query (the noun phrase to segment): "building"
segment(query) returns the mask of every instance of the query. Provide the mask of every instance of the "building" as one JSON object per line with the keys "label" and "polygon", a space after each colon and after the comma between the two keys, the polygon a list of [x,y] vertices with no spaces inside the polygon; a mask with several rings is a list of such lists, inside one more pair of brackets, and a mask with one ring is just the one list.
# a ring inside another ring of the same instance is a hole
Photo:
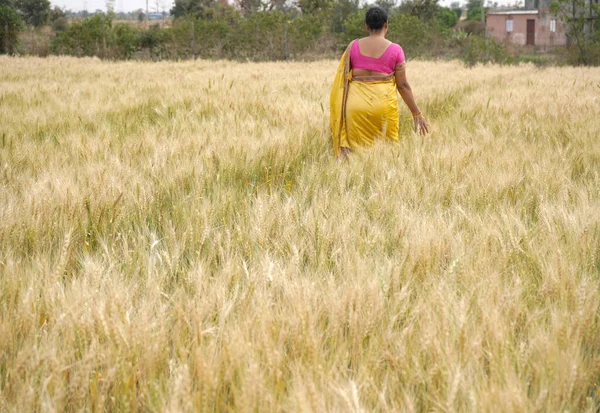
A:
{"label": "building", "polygon": [[543,49],[554,46],[562,46],[567,44],[566,25],[549,12],[550,0],[526,0],[525,5],[526,10],[514,10],[492,11],[488,12],[486,23],[486,28],[489,35],[501,41],[508,40],[516,44],[526,46],[534,46],[538,48]]}

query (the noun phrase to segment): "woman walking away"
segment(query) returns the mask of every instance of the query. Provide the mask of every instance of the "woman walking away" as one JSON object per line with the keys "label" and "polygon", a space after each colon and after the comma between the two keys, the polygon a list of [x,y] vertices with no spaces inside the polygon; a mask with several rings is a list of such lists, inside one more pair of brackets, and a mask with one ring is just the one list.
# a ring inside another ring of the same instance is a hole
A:
{"label": "woman walking away", "polygon": [[397,142],[399,125],[397,90],[412,113],[416,131],[423,135],[429,132],[429,126],[415,102],[411,88],[406,77],[406,65],[404,53],[401,47],[385,38],[388,28],[388,15],[381,7],[372,7],[367,10],[365,21],[368,37],[352,41],[348,46],[341,59],[332,88],[330,97],[331,115],[330,124],[333,136],[335,156],[341,161],[352,151],[360,147],[372,146],[373,140],[380,137]]}

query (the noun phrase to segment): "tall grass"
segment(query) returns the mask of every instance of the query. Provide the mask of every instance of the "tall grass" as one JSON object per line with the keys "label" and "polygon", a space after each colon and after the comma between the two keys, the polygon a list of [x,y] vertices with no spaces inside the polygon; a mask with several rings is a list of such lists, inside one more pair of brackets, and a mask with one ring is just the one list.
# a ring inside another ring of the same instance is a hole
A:
{"label": "tall grass", "polygon": [[403,107],[400,145],[381,144],[353,157],[346,166],[335,165],[328,133],[328,93],[336,62],[241,64],[223,62],[113,63],[65,58],[0,60],[0,411],[494,411],[597,411],[600,405],[600,70],[587,68],[481,67],[466,69],[458,63],[412,62],[407,72],[421,106],[434,128],[431,136],[419,137],[410,132],[410,115]]}

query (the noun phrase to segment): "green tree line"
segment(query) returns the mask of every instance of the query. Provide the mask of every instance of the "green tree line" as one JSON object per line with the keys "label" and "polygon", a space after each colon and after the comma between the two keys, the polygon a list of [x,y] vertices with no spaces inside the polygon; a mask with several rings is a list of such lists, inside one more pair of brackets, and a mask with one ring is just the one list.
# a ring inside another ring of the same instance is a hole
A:
{"label": "green tree line", "polygon": [[[370,4],[362,4],[357,0],[285,0],[237,0],[233,5],[221,0],[176,0],[171,13],[174,22],[169,26],[116,22],[114,13],[96,13],[88,18],[67,20],[64,12],[57,8],[51,9],[48,0],[0,0],[0,46],[5,54],[17,52],[18,33],[28,27],[39,27],[50,24],[53,30],[49,42],[49,52],[57,55],[94,56],[106,59],[182,59],[191,58],[248,60],[257,61],[294,59],[337,55],[353,39],[365,36],[364,15]],[[510,63],[513,58],[507,53],[505,45],[490,38],[483,39],[484,25],[481,21],[481,0],[468,0],[464,12],[456,2],[449,8],[440,6],[437,0],[405,0],[399,4],[394,0],[376,0],[375,4],[388,10],[390,21],[389,39],[402,45],[408,58],[423,57],[438,57],[461,58],[469,65],[481,62]],[[586,64],[593,63],[595,56],[586,50]],[[459,18],[463,12],[468,19],[457,28]],[[559,0],[563,2],[584,0]]]}

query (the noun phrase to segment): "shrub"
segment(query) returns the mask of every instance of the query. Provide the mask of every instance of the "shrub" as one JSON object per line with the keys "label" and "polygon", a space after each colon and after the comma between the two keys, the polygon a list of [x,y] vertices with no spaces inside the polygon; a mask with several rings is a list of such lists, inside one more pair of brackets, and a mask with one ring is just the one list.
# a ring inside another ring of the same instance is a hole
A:
{"label": "shrub", "polygon": [[[411,15],[404,13],[396,12],[389,15],[389,24],[388,39],[401,45],[407,56],[413,57],[426,55],[428,53],[427,46],[431,44],[433,36],[435,32],[433,25],[424,22],[416,16]],[[341,41],[344,47],[352,40],[366,36],[364,25],[365,8],[346,21],[345,27],[346,31],[341,36]]]}
{"label": "shrub", "polygon": [[52,21],[51,28],[56,32],[60,32],[65,31],[68,27],[68,18],[63,16],[64,17],[59,17]]}
{"label": "shrub", "polygon": [[494,63],[501,64],[510,63],[510,58],[504,47],[504,45],[495,39],[491,38],[487,38],[487,45],[485,37],[479,36],[473,36],[469,36],[469,42],[463,52],[462,59],[467,66],[473,66],[478,63]]}
{"label": "shrub", "polygon": [[114,36],[110,36],[114,41],[113,54],[112,58],[119,58],[130,59],[134,54],[138,45],[138,39],[137,30],[128,24],[116,24],[113,29]]}
{"label": "shrub", "polygon": [[[476,7],[468,11],[467,18],[468,21],[481,21],[481,9],[480,7]],[[487,10],[484,11],[485,16],[487,16]]]}
{"label": "shrub", "polygon": [[442,28],[452,28],[457,24],[458,20],[457,14],[451,9],[447,8],[441,7],[436,14],[436,18],[438,22]]}
{"label": "shrub", "polygon": [[153,25],[147,30],[140,31],[138,34],[138,47],[146,52],[147,56],[154,60],[159,60],[178,57],[177,52],[177,48],[175,42],[175,28],[162,28],[158,25]]}
{"label": "shrub", "polygon": [[81,56],[97,56],[106,57],[107,51],[107,47],[110,42],[112,34],[111,30],[112,23],[109,17],[105,15],[96,15],[81,22],[74,23],[63,32],[58,33],[51,46],[54,53]]}
{"label": "shrub", "polygon": [[319,18],[315,16],[303,15],[291,21],[289,25],[289,33],[290,53],[295,56],[301,53],[308,51],[314,47],[317,40],[323,35],[323,26]]}

